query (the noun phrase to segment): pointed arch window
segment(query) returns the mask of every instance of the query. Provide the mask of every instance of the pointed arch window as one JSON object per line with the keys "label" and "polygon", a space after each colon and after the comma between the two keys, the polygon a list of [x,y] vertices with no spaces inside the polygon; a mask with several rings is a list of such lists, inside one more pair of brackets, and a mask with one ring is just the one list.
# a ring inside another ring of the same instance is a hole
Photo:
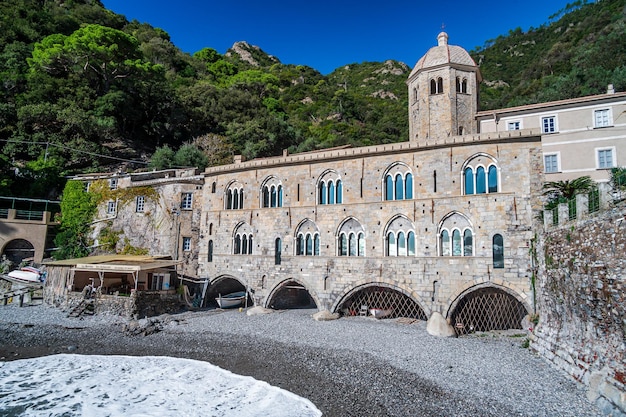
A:
{"label": "pointed arch window", "polygon": [[296,255],[307,256],[319,256],[320,252],[320,233],[315,223],[311,220],[307,219],[300,224],[296,232]]}
{"label": "pointed arch window", "polygon": [[338,246],[338,252],[339,256],[365,256],[365,234],[361,225],[357,220],[352,218],[347,220],[342,224],[337,238]]}
{"label": "pointed arch window", "polygon": [[431,79],[430,82],[430,94],[433,95],[437,94],[437,85],[435,80],[433,79]]}
{"label": "pointed arch window", "polygon": [[412,224],[405,216],[398,216],[389,223],[386,228],[386,256],[415,256],[415,235]]}
{"label": "pointed arch window", "polygon": [[236,230],[233,237],[233,254],[239,254],[243,255],[248,254],[252,254],[253,250],[253,238],[252,229],[248,224],[242,223]]}
{"label": "pointed arch window", "polygon": [[496,193],[500,191],[499,176],[499,169],[495,161],[490,157],[486,155],[481,155],[465,163],[463,173],[463,191],[464,195],[491,193]]}
{"label": "pointed arch window", "polygon": [[283,203],[283,188],[280,182],[276,177],[270,177],[265,180],[262,186],[261,193],[261,207],[265,208],[269,208],[282,207]]}
{"label": "pointed arch window", "polygon": [[339,174],[333,171],[329,171],[324,173],[319,180],[318,187],[318,199],[317,197],[318,204],[343,204],[343,184]]}
{"label": "pointed arch window", "polygon": [[225,205],[226,209],[244,209],[244,195],[243,186],[242,186],[236,182],[231,184],[230,184],[228,188],[225,193],[226,197]]}
{"label": "pointed arch window", "polygon": [[412,199],[413,197],[413,176],[408,166],[401,163],[394,164],[386,172],[384,180],[384,198],[386,201]]}
{"label": "pointed arch window", "polygon": [[440,76],[437,80],[437,92],[438,94],[443,93],[443,80]]}
{"label": "pointed arch window", "polygon": [[439,227],[440,245],[440,256],[463,256],[465,257],[474,256],[474,237],[472,227],[467,217],[457,212],[449,215],[443,220]]}

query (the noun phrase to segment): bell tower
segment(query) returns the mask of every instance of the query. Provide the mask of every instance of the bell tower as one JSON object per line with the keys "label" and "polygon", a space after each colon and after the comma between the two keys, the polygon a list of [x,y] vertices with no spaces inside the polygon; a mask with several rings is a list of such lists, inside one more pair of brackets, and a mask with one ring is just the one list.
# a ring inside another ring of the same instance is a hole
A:
{"label": "bell tower", "polygon": [[478,132],[475,116],[478,110],[478,90],[481,77],[478,67],[468,53],[461,47],[448,44],[448,34],[442,31],[437,37],[438,45],[430,49],[416,64],[407,81],[409,97],[409,129],[410,141],[426,142],[430,139],[474,133]]}

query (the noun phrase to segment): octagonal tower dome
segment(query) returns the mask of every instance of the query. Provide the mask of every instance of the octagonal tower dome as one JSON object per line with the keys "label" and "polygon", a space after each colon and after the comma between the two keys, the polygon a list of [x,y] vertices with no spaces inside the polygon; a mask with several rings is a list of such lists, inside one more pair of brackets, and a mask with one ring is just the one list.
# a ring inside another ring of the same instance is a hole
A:
{"label": "octagonal tower dome", "polygon": [[481,78],[479,68],[466,50],[459,46],[449,45],[447,33],[442,32],[437,36],[438,44],[428,50],[426,54],[420,58],[408,78],[407,83],[409,90],[409,128],[410,140],[427,143],[434,138],[468,134],[477,132],[475,117],[478,107],[478,89]]}

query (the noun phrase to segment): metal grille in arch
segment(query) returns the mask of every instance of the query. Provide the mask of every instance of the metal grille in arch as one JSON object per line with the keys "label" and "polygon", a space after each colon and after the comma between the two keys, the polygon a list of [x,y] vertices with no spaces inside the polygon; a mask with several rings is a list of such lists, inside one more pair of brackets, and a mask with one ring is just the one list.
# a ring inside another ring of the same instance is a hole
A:
{"label": "metal grille in arch", "polygon": [[362,289],[354,294],[342,304],[341,313],[348,316],[372,316],[378,318],[393,318],[404,317],[422,320],[427,320],[425,313],[419,305],[408,296],[390,288],[373,286]]}

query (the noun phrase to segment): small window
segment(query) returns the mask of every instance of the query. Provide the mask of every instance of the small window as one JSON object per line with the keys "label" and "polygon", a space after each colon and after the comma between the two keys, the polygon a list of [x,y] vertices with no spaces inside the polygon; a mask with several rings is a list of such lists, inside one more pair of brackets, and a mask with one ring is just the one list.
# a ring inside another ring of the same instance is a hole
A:
{"label": "small window", "polygon": [[191,237],[183,237],[182,244],[183,248],[183,251],[191,251]]}
{"label": "small window", "polygon": [[556,124],[556,120],[555,116],[550,116],[548,117],[543,117],[542,120],[542,133],[553,133],[557,131]]}
{"label": "small window", "polygon": [[594,125],[596,128],[601,127],[606,127],[611,125],[610,114],[610,110],[608,109],[602,109],[600,110],[595,110],[594,113]]}
{"label": "small window", "polygon": [[107,207],[107,213],[110,214],[114,215],[116,212],[116,201],[109,201]]}
{"label": "small window", "polygon": [[545,173],[554,173],[559,172],[558,159],[558,154],[548,154],[544,155],[544,165]]}
{"label": "small window", "polygon": [[282,242],[280,238],[276,238],[275,241],[275,265],[279,265],[281,264],[282,246]]}
{"label": "small window", "polygon": [[598,169],[604,169],[613,168],[615,165],[614,161],[613,148],[607,149],[597,149],[597,163]]}
{"label": "small window", "polygon": [[193,194],[191,193],[182,193],[181,209],[186,210],[191,210],[192,208],[192,200]]}
{"label": "small window", "polygon": [[513,131],[520,130],[521,126],[521,122],[519,121],[512,121],[507,123],[507,130],[509,131]]}
{"label": "small window", "polygon": [[213,240],[209,240],[208,245],[208,252],[207,261],[209,262],[213,262]]}
{"label": "small window", "polygon": [[216,181],[212,182],[211,189],[211,193],[215,193],[216,191],[216,182],[214,182]]}
{"label": "small window", "polygon": [[145,201],[145,197],[143,196],[137,196],[136,199],[136,212],[139,213],[143,213],[144,211]]}
{"label": "small window", "polygon": [[492,244],[493,268],[504,268],[504,258],[503,237],[499,234],[495,234],[492,240]]}
{"label": "small window", "polygon": [[116,190],[118,186],[118,179],[116,178],[111,178],[109,181],[109,185],[111,190]]}

